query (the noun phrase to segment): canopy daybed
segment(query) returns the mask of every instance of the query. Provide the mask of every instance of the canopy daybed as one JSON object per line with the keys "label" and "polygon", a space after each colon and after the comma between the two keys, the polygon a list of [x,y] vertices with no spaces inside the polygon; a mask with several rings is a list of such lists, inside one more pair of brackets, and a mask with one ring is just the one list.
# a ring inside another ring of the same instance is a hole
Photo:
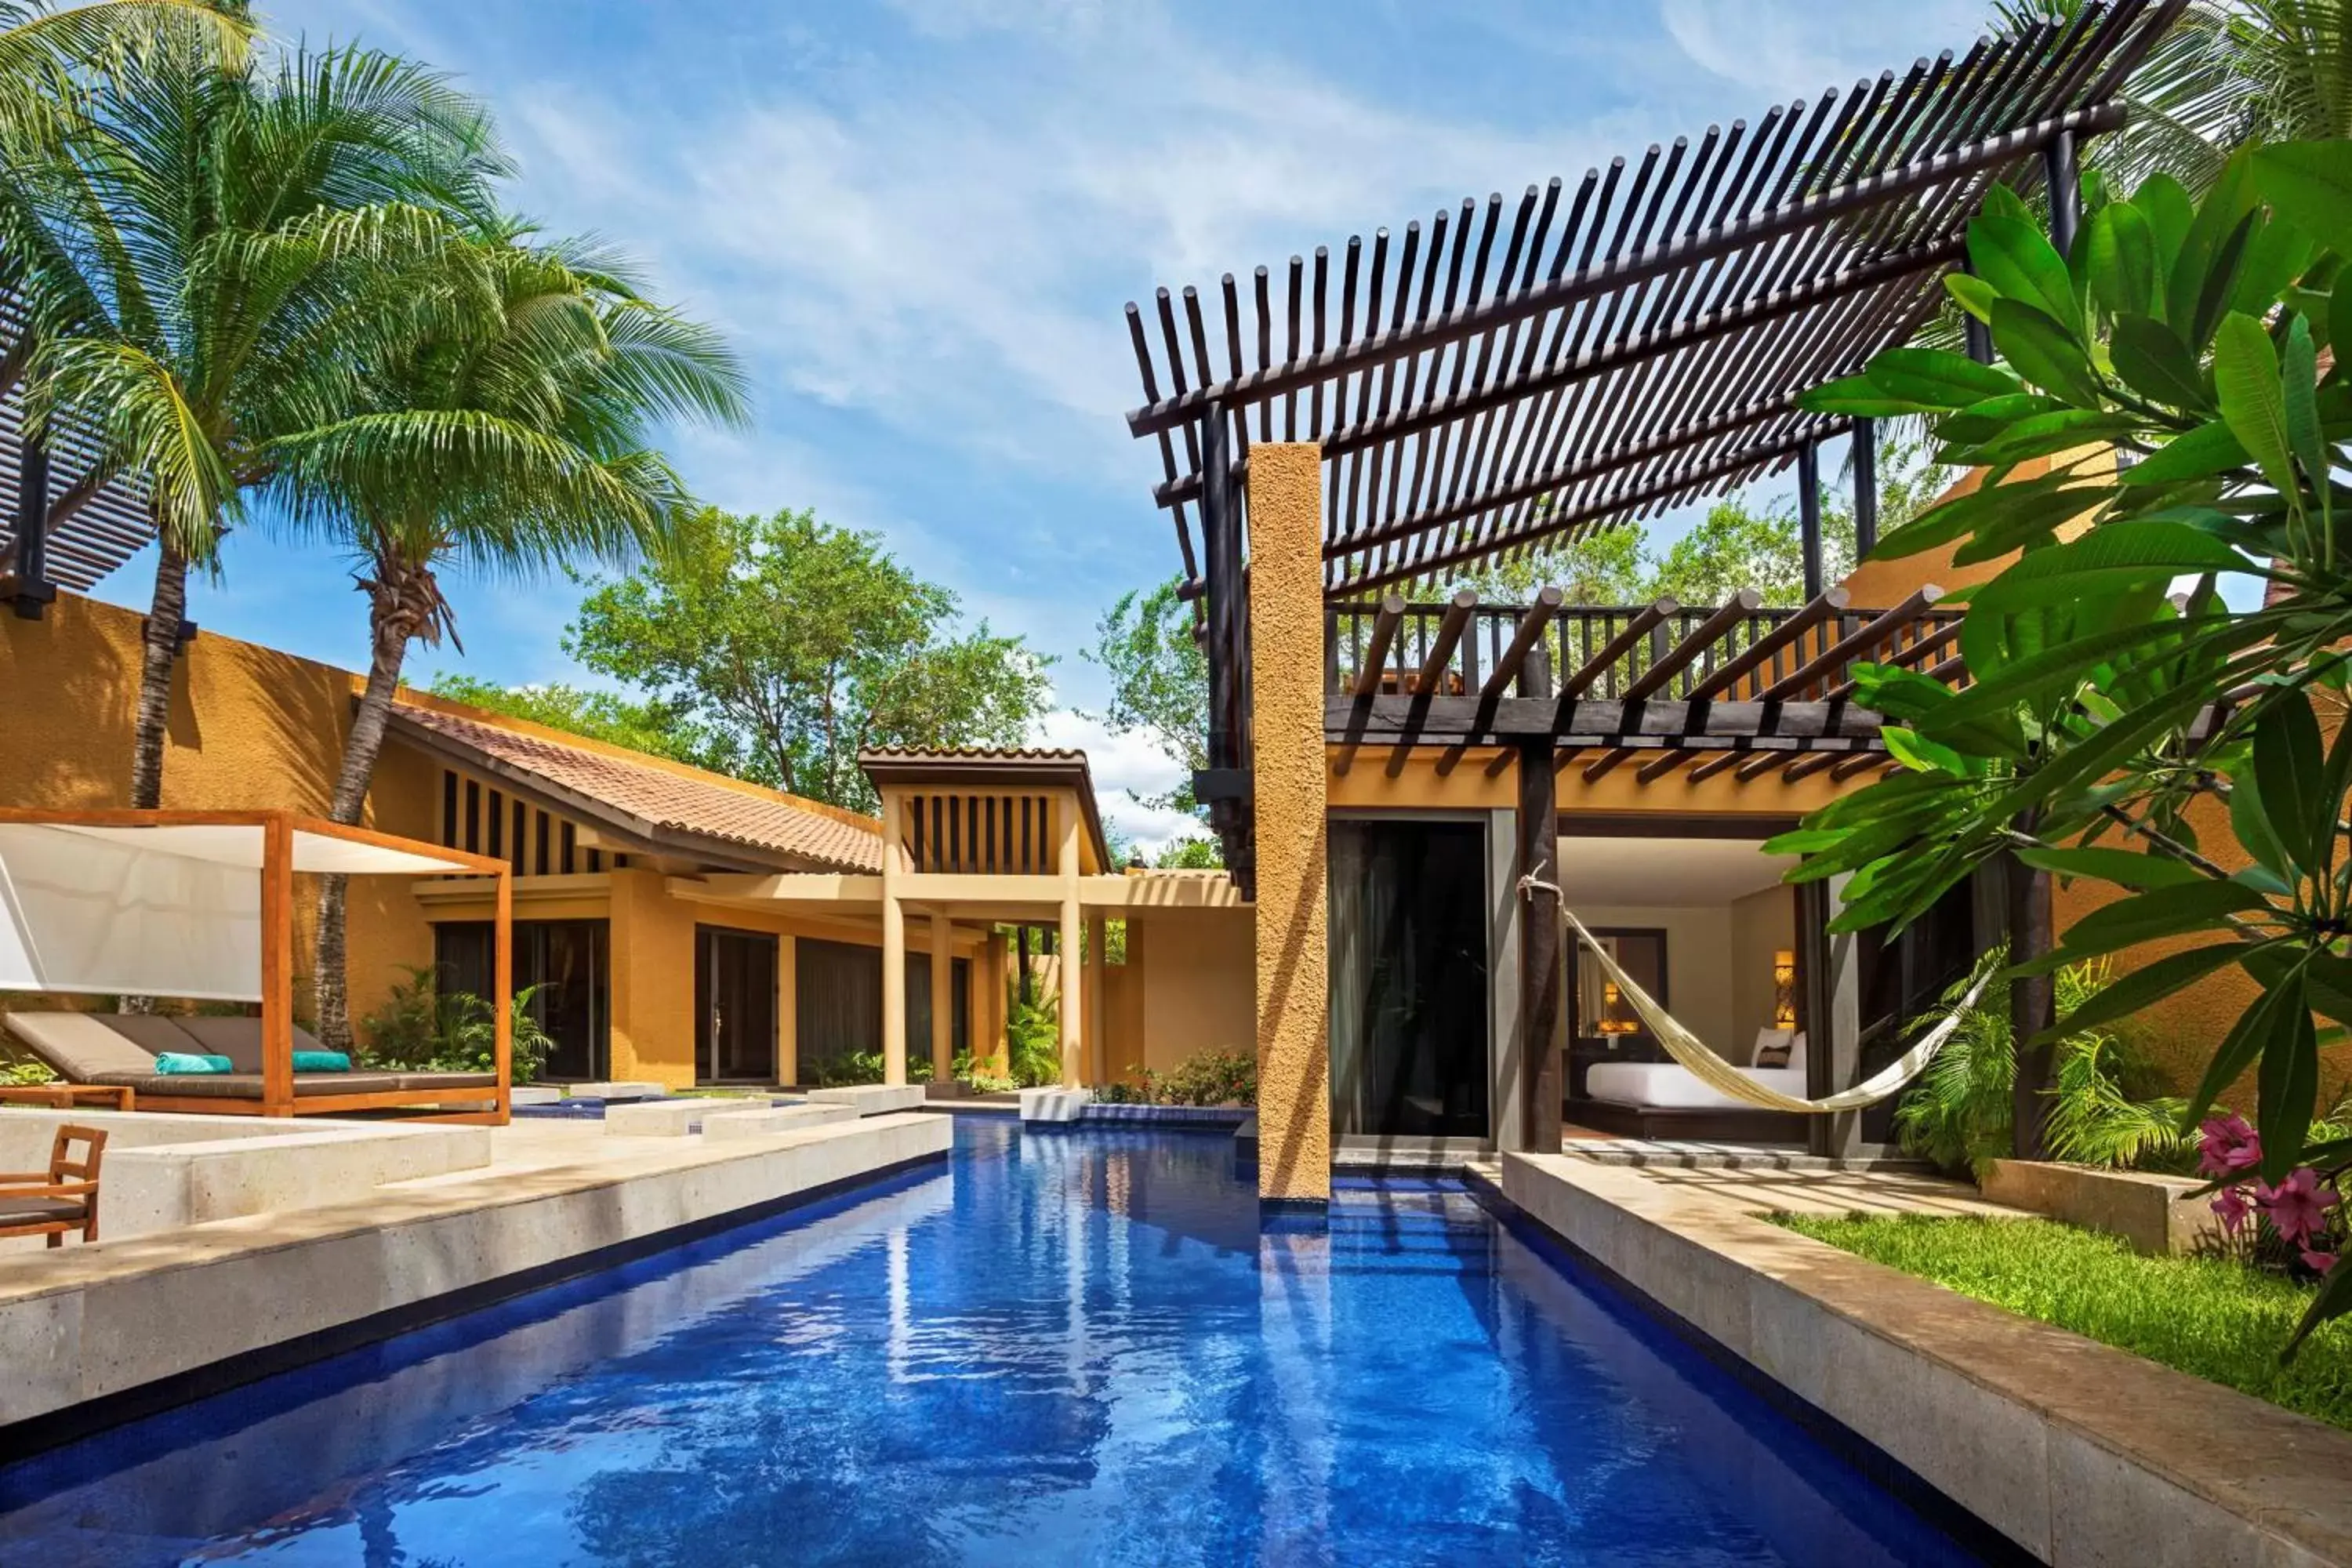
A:
{"label": "canopy daybed", "polygon": [[[46,1013],[12,1015],[10,1032],[67,1079],[133,1086],[141,1110],[271,1116],[416,1110],[434,1120],[506,1122],[510,1104],[511,886],[506,861],[286,812],[95,811],[47,812],[0,807],[0,990],[64,994],[131,994],[259,1004],[258,1019]],[[294,1025],[294,879],[297,874],[485,877],[495,879],[493,1072],[370,1071],[297,1074],[293,1053],[317,1046]],[[159,1052],[191,1048],[231,1058],[226,1075],[164,1075],[154,1070]]]}

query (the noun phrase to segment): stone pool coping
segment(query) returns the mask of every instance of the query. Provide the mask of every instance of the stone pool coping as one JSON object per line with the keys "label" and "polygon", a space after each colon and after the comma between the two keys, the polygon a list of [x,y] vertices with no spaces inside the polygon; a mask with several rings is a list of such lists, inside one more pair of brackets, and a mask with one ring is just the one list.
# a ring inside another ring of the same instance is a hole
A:
{"label": "stone pool coping", "polygon": [[908,1113],[872,1117],[751,1141],[642,1140],[633,1151],[550,1165],[462,1173],[380,1188],[360,1200],[213,1222],[186,1229],[0,1259],[0,1453],[23,1454],[755,1217],[947,1153],[954,1133],[950,1118]]}
{"label": "stone pool coping", "polygon": [[1517,1209],[1672,1315],[1713,1349],[1867,1444],[2032,1556],[2052,1564],[2283,1568],[2352,1563],[2352,1434],[2049,1325],[2026,1319],[1770,1224],[1701,1194],[1568,1156],[1505,1154],[1500,1191]]}

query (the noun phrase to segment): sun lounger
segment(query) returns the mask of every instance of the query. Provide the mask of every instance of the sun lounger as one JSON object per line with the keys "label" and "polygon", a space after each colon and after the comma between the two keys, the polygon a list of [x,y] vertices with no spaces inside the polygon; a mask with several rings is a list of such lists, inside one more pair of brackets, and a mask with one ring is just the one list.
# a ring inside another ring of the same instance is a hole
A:
{"label": "sun lounger", "polygon": [[[260,1019],[247,1017],[187,1017],[59,1012],[20,1012],[1,1015],[10,1034],[60,1077],[74,1083],[131,1087],[142,1109],[178,1112],[260,1114],[264,1105]],[[494,1072],[358,1071],[292,1074],[293,1114],[328,1114],[347,1110],[495,1104],[498,1082]],[[155,1070],[155,1056],[166,1051],[227,1057],[234,1069],[225,1075],[162,1074]],[[297,1027],[295,1049],[319,1049],[317,1040]]]}

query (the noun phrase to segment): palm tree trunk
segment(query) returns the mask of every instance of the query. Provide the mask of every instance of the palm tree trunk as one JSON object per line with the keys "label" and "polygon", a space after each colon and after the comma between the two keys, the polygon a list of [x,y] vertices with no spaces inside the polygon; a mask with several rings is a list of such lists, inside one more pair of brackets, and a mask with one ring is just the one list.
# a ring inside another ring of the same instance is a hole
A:
{"label": "palm tree trunk", "polygon": [[[356,826],[361,818],[398,685],[413,622],[397,584],[381,585],[394,574],[380,571],[375,584],[370,584],[372,658],[369,676],[346,742],[329,816],[333,822]],[[353,1047],[349,1008],[347,942],[347,877],[322,877],[313,976],[316,1031],[324,1048],[348,1052]]]}
{"label": "palm tree trunk", "polygon": [[[167,738],[173,679],[180,646],[179,628],[184,617],[188,562],[166,539],[159,559],[150,613],[143,630],[140,690],[136,712],[130,804],[136,810],[160,807],[165,742]],[[125,994],[116,1004],[122,1013],[147,1014],[155,1011],[155,998]]]}
{"label": "palm tree trunk", "polygon": [[160,806],[172,682],[180,647],[179,629],[185,616],[188,559],[166,540],[159,560],[150,613],[143,630],[141,685],[136,718],[130,804],[135,809],[154,809]]}

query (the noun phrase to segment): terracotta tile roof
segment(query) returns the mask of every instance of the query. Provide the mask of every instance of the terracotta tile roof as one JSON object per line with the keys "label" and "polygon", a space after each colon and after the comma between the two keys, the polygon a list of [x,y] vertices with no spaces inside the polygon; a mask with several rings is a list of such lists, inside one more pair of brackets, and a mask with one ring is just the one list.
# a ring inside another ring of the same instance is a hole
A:
{"label": "terracotta tile roof", "polygon": [[639,837],[656,840],[678,835],[752,854],[727,856],[784,868],[877,873],[881,864],[879,825],[810,803],[797,804],[755,786],[688,773],[400,701],[392,710],[393,722],[428,746],[541,787],[558,800]]}
{"label": "terracotta tile roof", "polygon": [[1082,764],[1087,761],[1086,752],[1077,749],[963,747],[932,748],[886,746],[866,748],[859,752],[860,761],[876,760],[909,761],[946,760],[1068,763]]}

